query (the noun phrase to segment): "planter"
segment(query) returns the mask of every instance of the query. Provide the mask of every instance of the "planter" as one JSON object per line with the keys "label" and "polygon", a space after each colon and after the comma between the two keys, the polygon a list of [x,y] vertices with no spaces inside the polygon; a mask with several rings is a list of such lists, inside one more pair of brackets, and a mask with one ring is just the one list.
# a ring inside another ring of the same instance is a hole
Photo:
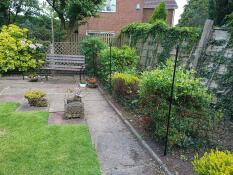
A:
{"label": "planter", "polygon": [[95,78],[91,78],[87,80],[87,87],[92,88],[97,88],[97,82]]}
{"label": "planter", "polygon": [[47,99],[43,98],[40,99],[36,98],[34,99],[32,99],[28,100],[28,102],[30,106],[39,107],[47,107],[48,106],[48,102]]}
{"label": "planter", "polygon": [[26,98],[27,99],[30,106],[41,107],[47,107],[48,105],[48,101],[45,97],[46,95],[47,94],[42,91],[36,90],[30,90],[28,91],[24,94],[25,99]]}
{"label": "planter", "polygon": [[89,88],[97,88],[99,86],[96,84],[92,84],[88,83],[87,86]]}
{"label": "planter", "polygon": [[83,88],[87,87],[86,86],[86,84],[81,84],[80,82],[80,87]]}
{"label": "planter", "polygon": [[38,82],[39,78],[37,77],[32,77],[34,78],[29,78],[29,82]]}
{"label": "planter", "polygon": [[64,106],[65,110],[63,118],[66,119],[82,118],[80,119],[84,118],[84,104],[83,104],[80,96],[76,94],[73,98],[69,98],[65,99]]}
{"label": "planter", "polygon": [[39,78],[39,76],[37,75],[32,75],[28,76],[28,81],[31,82],[38,82]]}

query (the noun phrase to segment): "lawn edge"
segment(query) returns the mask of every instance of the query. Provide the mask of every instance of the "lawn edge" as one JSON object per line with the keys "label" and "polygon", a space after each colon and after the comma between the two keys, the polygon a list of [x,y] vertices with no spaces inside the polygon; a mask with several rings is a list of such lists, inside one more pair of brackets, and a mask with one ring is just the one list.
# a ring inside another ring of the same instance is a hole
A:
{"label": "lawn edge", "polygon": [[108,103],[115,111],[118,115],[119,117],[131,132],[137,139],[143,148],[148,152],[152,159],[156,161],[160,166],[164,172],[168,175],[173,175],[175,174],[171,173],[167,166],[159,157],[153,150],[140,135],[136,130],[124,116],[121,111],[117,108],[109,97],[109,95],[105,93],[101,86],[98,86],[98,89]]}

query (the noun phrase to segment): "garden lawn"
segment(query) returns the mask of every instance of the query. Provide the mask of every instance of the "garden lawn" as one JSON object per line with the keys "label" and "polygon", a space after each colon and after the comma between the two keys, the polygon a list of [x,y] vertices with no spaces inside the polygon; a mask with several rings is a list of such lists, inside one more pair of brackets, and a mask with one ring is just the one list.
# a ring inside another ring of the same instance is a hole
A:
{"label": "garden lawn", "polygon": [[48,112],[14,112],[19,105],[16,103],[0,103],[0,174],[5,175],[50,175],[100,175],[100,168],[96,153],[93,145],[92,145],[88,129],[86,125],[48,125]]}

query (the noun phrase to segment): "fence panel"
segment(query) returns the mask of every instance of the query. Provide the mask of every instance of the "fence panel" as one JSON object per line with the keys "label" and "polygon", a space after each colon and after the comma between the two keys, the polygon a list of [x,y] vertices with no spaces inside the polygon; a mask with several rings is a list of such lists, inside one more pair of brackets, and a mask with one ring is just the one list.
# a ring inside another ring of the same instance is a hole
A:
{"label": "fence panel", "polygon": [[51,45],[50,53],[54,54],[69,55],[80,55],[79,43],[75,42],[54,42],[56,43],[52,44]]}

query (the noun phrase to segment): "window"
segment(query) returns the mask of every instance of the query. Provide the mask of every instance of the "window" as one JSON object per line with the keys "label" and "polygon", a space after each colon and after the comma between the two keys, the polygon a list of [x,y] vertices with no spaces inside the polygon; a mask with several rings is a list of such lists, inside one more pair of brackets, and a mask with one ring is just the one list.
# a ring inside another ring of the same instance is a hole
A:
{"label": "window", "polygon": [[104,8],[103,8],[102,12],[116,12],[116,0],[106,0],[104,4]]}

